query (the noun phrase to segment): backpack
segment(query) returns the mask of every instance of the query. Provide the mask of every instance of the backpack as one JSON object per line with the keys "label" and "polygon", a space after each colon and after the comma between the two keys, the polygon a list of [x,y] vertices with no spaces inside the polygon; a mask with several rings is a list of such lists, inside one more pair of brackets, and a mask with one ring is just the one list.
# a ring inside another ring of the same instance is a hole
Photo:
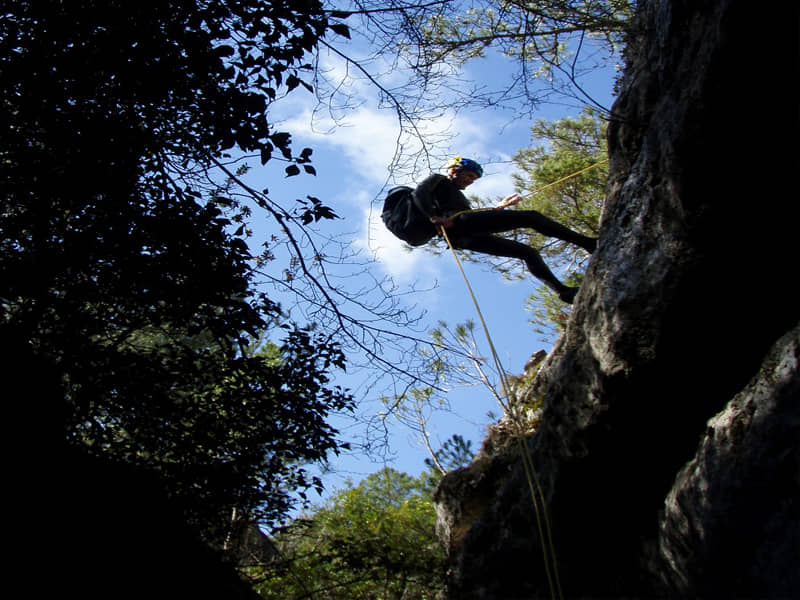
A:
{"label": "backpack", "polygon": [[415,204],[413,196],[414,189],[405,185],[392,188],[389,192],[384,202],[381,217],[386,227],[397,237],[412,246],[422,246],[436,235],[437,230],[434,224],[430,222],[429,217],[422,212]]}

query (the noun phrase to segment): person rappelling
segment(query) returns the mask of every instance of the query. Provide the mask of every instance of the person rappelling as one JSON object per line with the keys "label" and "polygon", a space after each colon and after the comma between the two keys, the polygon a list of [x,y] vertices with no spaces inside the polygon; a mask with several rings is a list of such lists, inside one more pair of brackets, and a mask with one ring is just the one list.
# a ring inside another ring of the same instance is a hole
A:
{"label": "person rappelling", "polygon": [[578,246],[591,253],[596,249],[597,239],[574,231],[534,210],[508,210],[524,199],[518,194],[513,194],[504,199],[497,208],[473,210],[463,191],[483,175],[483,168],[474,160],[458,156],[451,159],[445,166],[447,175],[435,173],[427,177],[414,189],[404,186],[391,190],[384,205],[382,218],[388,229],[398,237],[417,247],[444,233],[452,248],[507,258],[517,258],[524,261],[529,271],[557,294],[562,301],[571,304],[578,290],[563,283],[552,273],[535,248],[494,234],[525,228],[532,229],[547,237],[553,237]]}

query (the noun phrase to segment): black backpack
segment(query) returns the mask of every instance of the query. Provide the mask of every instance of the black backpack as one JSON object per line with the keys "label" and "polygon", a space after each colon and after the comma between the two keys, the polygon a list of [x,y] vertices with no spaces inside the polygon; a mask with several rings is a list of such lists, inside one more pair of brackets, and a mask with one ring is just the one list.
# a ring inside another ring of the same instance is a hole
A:
{"label": "black backpack", "polygon": [[438,233],[436,227],[422,211],[414,204],[413,189],[407,186],[400,186],[390,189],[385,200],[381,217],[386,227],[397,237],[412,246],[420,246],[426,243]]}

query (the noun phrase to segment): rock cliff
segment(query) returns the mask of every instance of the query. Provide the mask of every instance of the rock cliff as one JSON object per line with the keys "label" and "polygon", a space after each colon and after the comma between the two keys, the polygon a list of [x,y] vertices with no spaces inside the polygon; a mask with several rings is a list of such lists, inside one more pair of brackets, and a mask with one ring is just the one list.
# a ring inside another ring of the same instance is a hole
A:
{"label": "rock cliff", "polygon": [[[797,192],[789,187],[797,168],[798,102],[793,87],[798,78],[798,5],[794,1],[760,6],[740,0],[649,0],[638,2],[638,16],[629,40],[626,70],[609,129],[610,176],[599,246],[592,258],[565,335],[556,344],[525,393],[544,400],[542,423],[524,442],[531,468],[525,469],[517,444],[490,440],[471,466],[447,475],[436,495],[440,534],[450,550],[450,567],[445,600],[504,600],[542,598],[800,598],[800,328],[800,295],[797,284]],[[534,509],[531,483],[542,508]]]}

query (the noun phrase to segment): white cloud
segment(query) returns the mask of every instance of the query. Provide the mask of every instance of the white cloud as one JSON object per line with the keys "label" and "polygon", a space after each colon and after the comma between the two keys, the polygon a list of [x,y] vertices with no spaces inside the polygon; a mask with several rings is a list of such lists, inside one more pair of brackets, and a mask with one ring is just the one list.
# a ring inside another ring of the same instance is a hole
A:
{"label": "white cloud", "polygon": [[346,170],[372,183],[383,183],[388,174],[388,169],[394,155],[400,128],[395,118],[389,113],[362,108],[349,113],[347,118],[337,123],[314,114],[309,108],[281,121],[281,126],[292,132],[293,137],[314,147],[315,151],[314,156],[315,162],[323,160],[340,165],[338,176]]}
{"label": "white cloud", "polygon": [[418,281],[434,281],[438,275],[438,267],[431,254],[423,247],[411,249],[387,230],[380,218],[381,204],[371,204],[372,195],[363,190],[354,197],[359,203],[358,217],[359,227],[358,236],[352,241],[358,250],[362,250],[377,261],[383,271],[398,283],[409,284]]}
{"label": "white cloud", "polygon": [[[413,181],[389,180],[390,171],[399,143],[403,143],[403,152],[410,155],[414,150],[414,140],[400,139],[400,126],[394,111],[380,110],[364,105],[349,111],[341,122],[336,123],[315,113],[310,105],[295,104],[292,114],[281,120],[281,128],[291,132],[297,145],[308,145],[314,149],[313,159],[318,172],[318,184],[326,190],[329,199],[336,198],[335,209],[352,223],[358,223],[355,245],[377,261],[383,271],[400,283],[431,281],[437,278],[440,263],[424,248],[409,249],[386,229],[380,219],[383,198],[387,187],[398,184],[413,185]],[[488,124],[479,112],[468,115],[444,116],[439,120],[424,124],[431,139],[442,140],[442,130],[451,128],[456,134],[445,147],[436,152],[443,157],[458,154],[484,161],[490,155],[494,161],[488,166],[486,175],[469,188],[468,194],[488,198],[505,197],[514,191],[511,176],[513,169],[502,149],[490,147],[497,140],[495,128]],[[443,171],[444,160],[434,170]]]}

